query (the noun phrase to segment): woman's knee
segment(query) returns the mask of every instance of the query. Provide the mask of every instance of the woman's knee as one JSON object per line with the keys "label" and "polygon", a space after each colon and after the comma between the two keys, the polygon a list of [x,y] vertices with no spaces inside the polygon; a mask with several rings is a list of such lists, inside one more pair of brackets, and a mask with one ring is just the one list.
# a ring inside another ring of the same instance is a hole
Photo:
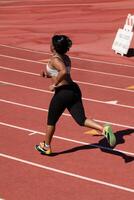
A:
{"label": "woman's knee", "polygon": [[84,118],[82,119],[77,120],[75,121],[79,124],[78,125],[82,126],[86,126],[85,125],[86,118]]}

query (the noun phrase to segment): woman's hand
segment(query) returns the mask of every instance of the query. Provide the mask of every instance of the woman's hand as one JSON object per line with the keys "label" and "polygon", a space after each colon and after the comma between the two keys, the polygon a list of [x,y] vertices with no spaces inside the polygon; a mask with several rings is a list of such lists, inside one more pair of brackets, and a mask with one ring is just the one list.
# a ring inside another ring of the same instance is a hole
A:
{"label": "woman's hand", "polygon": [[47,73],[47,72],[42,71],[40,75],[41,75],[41,77],[46,78],[50,78],[52,77],[48,74]]}
{"label": "woman's hand", "polygon": [[40,75],[45,78],[46,78],[47,75],[46,72],[42,71]]}
{"label": "woman's hand", "polygon": [[54,91],[56,87],[54,84],[52,85],[50,85],[49,88],[50,91]]}

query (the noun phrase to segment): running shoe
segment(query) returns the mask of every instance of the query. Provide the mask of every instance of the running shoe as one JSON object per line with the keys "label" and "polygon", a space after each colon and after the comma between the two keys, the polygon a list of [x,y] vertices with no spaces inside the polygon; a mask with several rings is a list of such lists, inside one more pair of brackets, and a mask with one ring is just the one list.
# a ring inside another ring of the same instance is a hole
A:
{"label": "running shoe", "polygon": [[115,133],[114,135],[111,127],[112,126],[106,125],[105,124],[103,131],[103,133],[107,140],[110,146],[113,147],[116,145],[116,140]]}
{"label": "running shoe", "polygon": [[37,150],[42,154],[48,155],[52,154],[51,148],[49,147],[50,148],[45,147],[45,143],[43,142],[44,143],[40,143],[40,145],[36,145],[35,148]]}

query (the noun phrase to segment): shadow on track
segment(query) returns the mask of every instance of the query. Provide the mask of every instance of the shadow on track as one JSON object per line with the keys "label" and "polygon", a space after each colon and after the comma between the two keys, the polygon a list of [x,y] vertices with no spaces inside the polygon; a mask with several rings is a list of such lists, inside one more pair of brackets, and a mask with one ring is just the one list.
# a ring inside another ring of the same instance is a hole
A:
{"label": "shadow on track", "polygon": [[[134,156],[129,156],[131,155],[126,154],[123,152],[110,147],[105,138],[102,139],[97,143],[87,145],[83,145],[79,146],[63,151],[59,152],[55,152],[51,154],[52,158],[53,156],[57,156],[63,154],[73,153],[78,151],[94,149],[98,148],[103,152],[113,154],[113,155],[121,157],[124,161],[126,163],[128,163],[134,161]],[[124,130],[118,131],[115,133],[117,141],[116,147],[118,144],[122,144],[126,142],[125,141],[124,136],[129,135],[133,133],[134,133],[134,129],[128,129]]]}
{"label": "shadow on track", "polygon": [[127,57],[134,57],[134,48],[129,48],[128,52],[126,56]]}

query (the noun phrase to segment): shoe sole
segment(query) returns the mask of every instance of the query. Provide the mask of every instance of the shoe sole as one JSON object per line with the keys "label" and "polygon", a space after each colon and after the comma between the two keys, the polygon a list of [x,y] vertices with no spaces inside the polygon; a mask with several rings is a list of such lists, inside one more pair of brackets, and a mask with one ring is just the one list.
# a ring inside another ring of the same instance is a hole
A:
{"label": "shoe sole", "polygon": [[104,131],[105,136],[107,139],[110,146],[113,147],[116,145],[116,138],[112,131],[111,127],[110,126],[106,126],[105,129],[105,133]]}

